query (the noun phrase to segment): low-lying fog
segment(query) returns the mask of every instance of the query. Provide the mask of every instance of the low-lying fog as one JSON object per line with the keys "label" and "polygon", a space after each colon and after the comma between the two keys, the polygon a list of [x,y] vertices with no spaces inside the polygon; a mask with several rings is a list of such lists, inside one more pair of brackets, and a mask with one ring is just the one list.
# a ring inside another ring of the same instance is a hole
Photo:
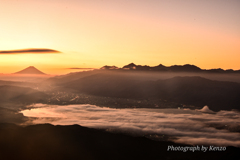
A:
{"label": "low-lying fog", "polygon": [[32,123],[36,124],[39,123],[50,123],[56,125],[68,125],[77,124],[88,127],[106,129],[112,131],[117,131],[140,135],[149,135],[166,136],[176,137],[177,138],[172,140],[175,142],[199,145],[203,144],[206,145],[211,145],[234,146],[240,147],[240,113],[236,111],[225,111],[213,112],[206,107],[201,110],[179,109],[116,109],[103,107],[99,107],[94,105],[68,105],[64,106],[54,105],[37,104],[29,106],[30,109],[22,111],[23,114],[28,117],[37,117]]}
{"label": "low-lying fog", "polygon": [[46,75],[30,74],[0,74],[0,80],[8,81],[21,82],[32,82],[37,83],[47,79],[54,76],[55,75]]}
{"label": "low-lying fog", "polygon": [[[113,75],[119,75],[123,77],[134,78],[140,80],[154,80],[167,79],[179,76],[197,76],[212,80],[223,81],[237,82],[240,83],[240,78],[239,73],[234,73],[230,74],[224,73],[205,73],[199,72],[201,73],[195,72],[160,72],[142,71],[124,71],[106,70],[97,70],[98,73],[103,73]],[[91,72],[94,73],[94,72],[95,71]]]}

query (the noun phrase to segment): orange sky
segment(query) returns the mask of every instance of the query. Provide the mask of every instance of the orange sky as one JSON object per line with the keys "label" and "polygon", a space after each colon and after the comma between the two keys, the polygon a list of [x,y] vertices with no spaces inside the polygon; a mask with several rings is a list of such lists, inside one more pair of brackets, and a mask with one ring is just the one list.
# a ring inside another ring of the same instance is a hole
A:
{"label": "orange sky", "polygon": [[240,1],[236,0],[204,0],[200,1],[196,0],[186,0],[182,1],[174,0],[151,0],[147,1],[141,0],[93,0],[89,1],[85,0],[2,0],[0,7],[0,51],[33,48],[47,48],[61,51],[61,53],[31,54],[0,54],[0,73],[12,73],[30,66],[34,66],[46,73],[51,74],[61,74],[76,71],[65,69],[74,67],[87,68],[99,68],[105,65],[114,65],[121,67],[126,64],[133,62],[137,64],[154,66],[160,63],[167,66],[176,64],[180,65],[185,64],[194,64],[204,69],[214,68],[233,69],[240,69],[240,65],[239,61],[240,57]]}

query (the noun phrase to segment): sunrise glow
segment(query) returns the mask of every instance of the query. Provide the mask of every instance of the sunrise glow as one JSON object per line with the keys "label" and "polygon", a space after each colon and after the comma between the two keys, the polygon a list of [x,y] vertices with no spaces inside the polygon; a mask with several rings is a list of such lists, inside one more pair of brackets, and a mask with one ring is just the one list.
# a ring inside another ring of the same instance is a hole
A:
{"label": "sunrise glow", "polygon": [[2,0],[0,7],[0,51],[25,49],[32,48],[45,48],[60,51],[60,53],[53,53],[39,54],[33,53],[23,54],[0,54],[0,73],[13,73],[29,66],[34,66],[49,74],[62,74],[74,71],[66,68],[99,68],[105,65],[114,65],[121,67],[129,63],[133,62],[137,64],[155,66],[161,63],[167,66],[174,65],[193,64],[204,69],[217,68],[240,70],[239,58],[240,60],[240,21],[239,17],[240,13],[240,2],[236,0],[224,1],[200,1],[196,0],[188,1],[171,1],[159,0],[141,1],[133,0],[129,1],[125,0],[107,0],[103,1],[99,0],[88,1],[66,0],[51,0],[47,1],[37,0],[24,0],[12,1]]}

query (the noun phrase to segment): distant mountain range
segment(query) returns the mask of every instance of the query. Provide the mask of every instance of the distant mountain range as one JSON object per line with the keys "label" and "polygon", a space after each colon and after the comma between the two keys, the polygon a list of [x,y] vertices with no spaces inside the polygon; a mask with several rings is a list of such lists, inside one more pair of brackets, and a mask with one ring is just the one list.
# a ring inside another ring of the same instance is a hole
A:
{"label": "distant mountain range", "polygon": [[[207,105],[214,111],[224,110],[239,109],[240,99],[239,97],[240,93],[240,83],[225,81],[210,80],[199,76],[176,76],[167,78],[153,79],[151,78],[152,74],[135,74],[132,72],[112,72],[108,70],[95,70],[97,71],[82,72],[59,77],[55,77],[48,80],[49,81],[65,90],[72,89],[79,93],[101,97],[106,97],[126,99],[128,100],[122,102],[118,101],[117,103],[124,105],[129,100],[135,100],[139,101],[139,104],[135,104],[131,106],[138,106],[147,101],[150,103],[154,103],[161,107],[163,103],[174,103],[179,104],[179,106],[191,105],[200,108]],[[150,104],[146,104],[145,107],[151,106]]]}
{"label": "distant mountain range", "polygon": [[133,63],[129,63],[131,64],[126,65],[121,68],[115,67],[117,66],[107,66],[107,65],[100,68],[100,69],[113,70],[131,70],[148,71],[153,71],[170,72],[198,72],[215,73],[240,73],[240,70],[231,70],[233,69],[224,70],[220,68],[216,69],[212,69],[206,70],[208,69],[202,69],[194,65],[187,64],[183,65],[173,65],[168,67],[161,64],[160,65],[151,67],[147,65],[137,65]]}
{"label": "distant mountain range", "polygon": [[39,74],[43,75],[46,73],[44,73],[33,66],[30,66],[18,72],[14,73],[15,74]]}

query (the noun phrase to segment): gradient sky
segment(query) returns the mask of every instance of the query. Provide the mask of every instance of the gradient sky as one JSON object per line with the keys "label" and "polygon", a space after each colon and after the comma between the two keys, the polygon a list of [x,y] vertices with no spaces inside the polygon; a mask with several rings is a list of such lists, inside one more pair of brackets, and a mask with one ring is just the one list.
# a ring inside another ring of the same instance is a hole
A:
{"label": "gradient sky", "polygon": [[105,65],[114,65],[121,67],[126,64],[133,62],[137,64],[154,66],[160,63],[167,66],[176,64],[180,65],[187,64],[193,64],[205,69],[215,68],[232,69],[240,69],[240,0],[234,0],[136,0],[0,0],[0,51],[25,49],[32,48],[46,48],[59,51],[62,53],[28,54],[0,54],[0,73],[11,73],[30,66],[34,66],[46,73],[53,74],[59,74],[74,71],[66,68],[99,68]]}

